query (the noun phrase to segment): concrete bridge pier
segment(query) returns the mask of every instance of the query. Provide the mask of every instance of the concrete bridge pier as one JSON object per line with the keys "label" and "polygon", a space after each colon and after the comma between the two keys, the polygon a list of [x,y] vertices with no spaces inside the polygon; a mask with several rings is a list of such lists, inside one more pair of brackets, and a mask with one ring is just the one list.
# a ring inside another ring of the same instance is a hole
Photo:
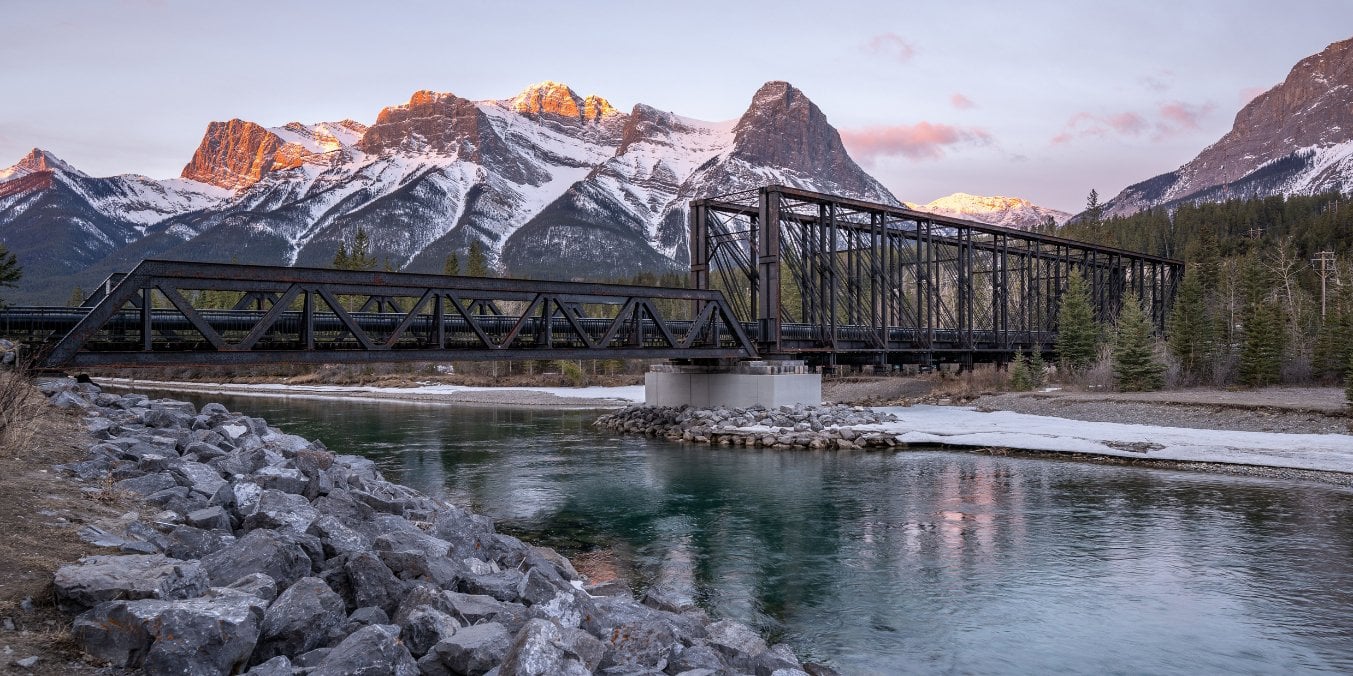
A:
{"label": "concrete bridge pier", "polygon": [[817,405],[822,402],[822,374],[812,372],[801,360],[772,361],[740,361],[733,365],[684,365],[672,364],[654,365],[645,377],[645,404],[652,406],[689,406],[703,408],[722,406],[735,408],[792,406],[800,404]]}

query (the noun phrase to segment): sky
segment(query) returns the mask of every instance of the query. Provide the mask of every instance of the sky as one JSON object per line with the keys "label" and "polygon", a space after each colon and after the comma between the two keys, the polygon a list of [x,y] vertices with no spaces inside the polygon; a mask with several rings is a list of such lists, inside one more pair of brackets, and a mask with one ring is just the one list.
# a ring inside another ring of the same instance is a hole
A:
{"label": "sky", "polygon": [[448,91],[473,100],[507,98],[534,82],[564,81],[581,95],[599,94],[624,111],[639,102],[711,122],[739,117],[762,82],[786,79],[822,108],[857,161],[902,200],[923,203],[952,192],[1023,197],[1043,206],[1079,212],[1092,188],[1105,199],[1130,184],[1176,168],[1228,131],[1236,112],[1257,94],[1281,82],[1297,61],[1353,34],[1353,3],[1348,0],[995,1],[761,2],[686,0],[680,2],[346,1],[0,0],[0,167],[40,146],[93,176],[138,173],[161,179],[179,175],[210,121],[243,118],[268,126],[349,118],[371,124],[382,107],[403,103],[416,90]]}

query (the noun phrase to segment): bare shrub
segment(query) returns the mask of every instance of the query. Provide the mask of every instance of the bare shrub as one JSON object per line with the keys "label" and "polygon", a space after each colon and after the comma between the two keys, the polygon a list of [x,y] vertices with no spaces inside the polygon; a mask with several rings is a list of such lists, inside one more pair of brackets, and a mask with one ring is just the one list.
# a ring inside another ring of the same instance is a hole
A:
{"label": "bare shrub", "polygon": [[7,455],[13,456],[33,438],[38,428],[38,421],[43,411],[43,401],[41,396],[33,385],[31,372],[26,364],[21,361],[10,367],[0,368],[0,450]]}
{"label": "bare shrub", "polygon": [[1112,347],[1108,344],[1100,346],[1097,358],[1085,372],[1080,376],[1078,384],[1087,390],[1100,391],[1110,391],[1115,389],[1116,381],[1113,366]]}
{"label": "bare shrub", "polygon": [[1007,371],[997,369],[994,365],[978,365],[973,369],[960,374],[940,373],[936,384],[930,393],[937,398],[948,398],[960,401],[967,401],[986,395],[1009,390],[1009,375]]}

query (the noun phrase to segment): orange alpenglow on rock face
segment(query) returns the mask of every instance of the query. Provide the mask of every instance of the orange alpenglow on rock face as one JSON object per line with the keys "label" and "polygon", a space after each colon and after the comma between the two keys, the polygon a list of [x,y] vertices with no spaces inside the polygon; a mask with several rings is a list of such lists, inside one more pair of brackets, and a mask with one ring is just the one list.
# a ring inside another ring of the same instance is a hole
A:
{"label": "orange alpenglow on rock face", "polygon": [[277,152],[284,144],[282,140],[265,128],[254,123],[237,119],[226,122],[211,122],[199,147],[181,175],[185,178],[229,189],[246,187],[256,182],[274,168]]}
{"label": "orange alpenglow on rock face", "polygon": [[588,96],[584,101],[566,85],[551,81],[546,81],[528,87],[511,100],[511,108],[517,112],[529,115],[550,115],[586,121],[597,121],[618,112],[607,100],[595,95]]}

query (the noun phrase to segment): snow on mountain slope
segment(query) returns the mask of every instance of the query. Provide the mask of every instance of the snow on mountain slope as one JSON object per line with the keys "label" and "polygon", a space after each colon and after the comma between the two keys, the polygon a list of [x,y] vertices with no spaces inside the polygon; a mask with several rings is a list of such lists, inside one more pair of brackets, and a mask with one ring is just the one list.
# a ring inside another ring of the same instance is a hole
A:
{"label": "snow on mountain slope", "polygon": [[370,126],[349,120],[268,127],[240,119],[211,123],[179,179],[156,181],[139,176],[89,177],[43,153],[0,171],[0,241],[21,243],[26,260],[50,260],[56,278],[34,270],[20,292],[63,300],[73,284],[89,284],[148,257],[295,265],[328,265],[340,242],[350,241],[359,228],[368,234],[375,258],[397,269],[439,272],[446,258],[479,243],[498,269],[521,276],[612,277],[685,267],[688,201],[776,183],[896,204],[892,195],[852,161],[822,112],[798,90],[783,82],[766,83],[739,120],[711,124],[638,104],[626,114],[598,95],[583,97],[561,83],[541,81],[506,99],[471,101],[446,92],[418,91],[405,103],[384,108]]}
{"label": "snow on mountain slope", "polygon": [[1353,38],[1332,44],[1295,64],[1284,81],[1248,102],[1236,115],[1231,130],[1179,168],[1129,186],[1104,205],[1106,216],[1125,215],[1158,206],[1168,206],[1182,202],[1212,201],[1238,198],[1317,193],[1326,190],[1348,190],[1353,184],[1345,146],[1353,140]]}
{"label": "snow on mountain slope", "polygon": [[995,196],[977,196],[959,192],[935,200],[925,204],[906,203],[906,207],[919,211],[956,217],[1010,228],[1027,229],[1043,225],[1050,216],[1058,226],[1067,221],[1073,214],[1035,205],[1022,198]]}

